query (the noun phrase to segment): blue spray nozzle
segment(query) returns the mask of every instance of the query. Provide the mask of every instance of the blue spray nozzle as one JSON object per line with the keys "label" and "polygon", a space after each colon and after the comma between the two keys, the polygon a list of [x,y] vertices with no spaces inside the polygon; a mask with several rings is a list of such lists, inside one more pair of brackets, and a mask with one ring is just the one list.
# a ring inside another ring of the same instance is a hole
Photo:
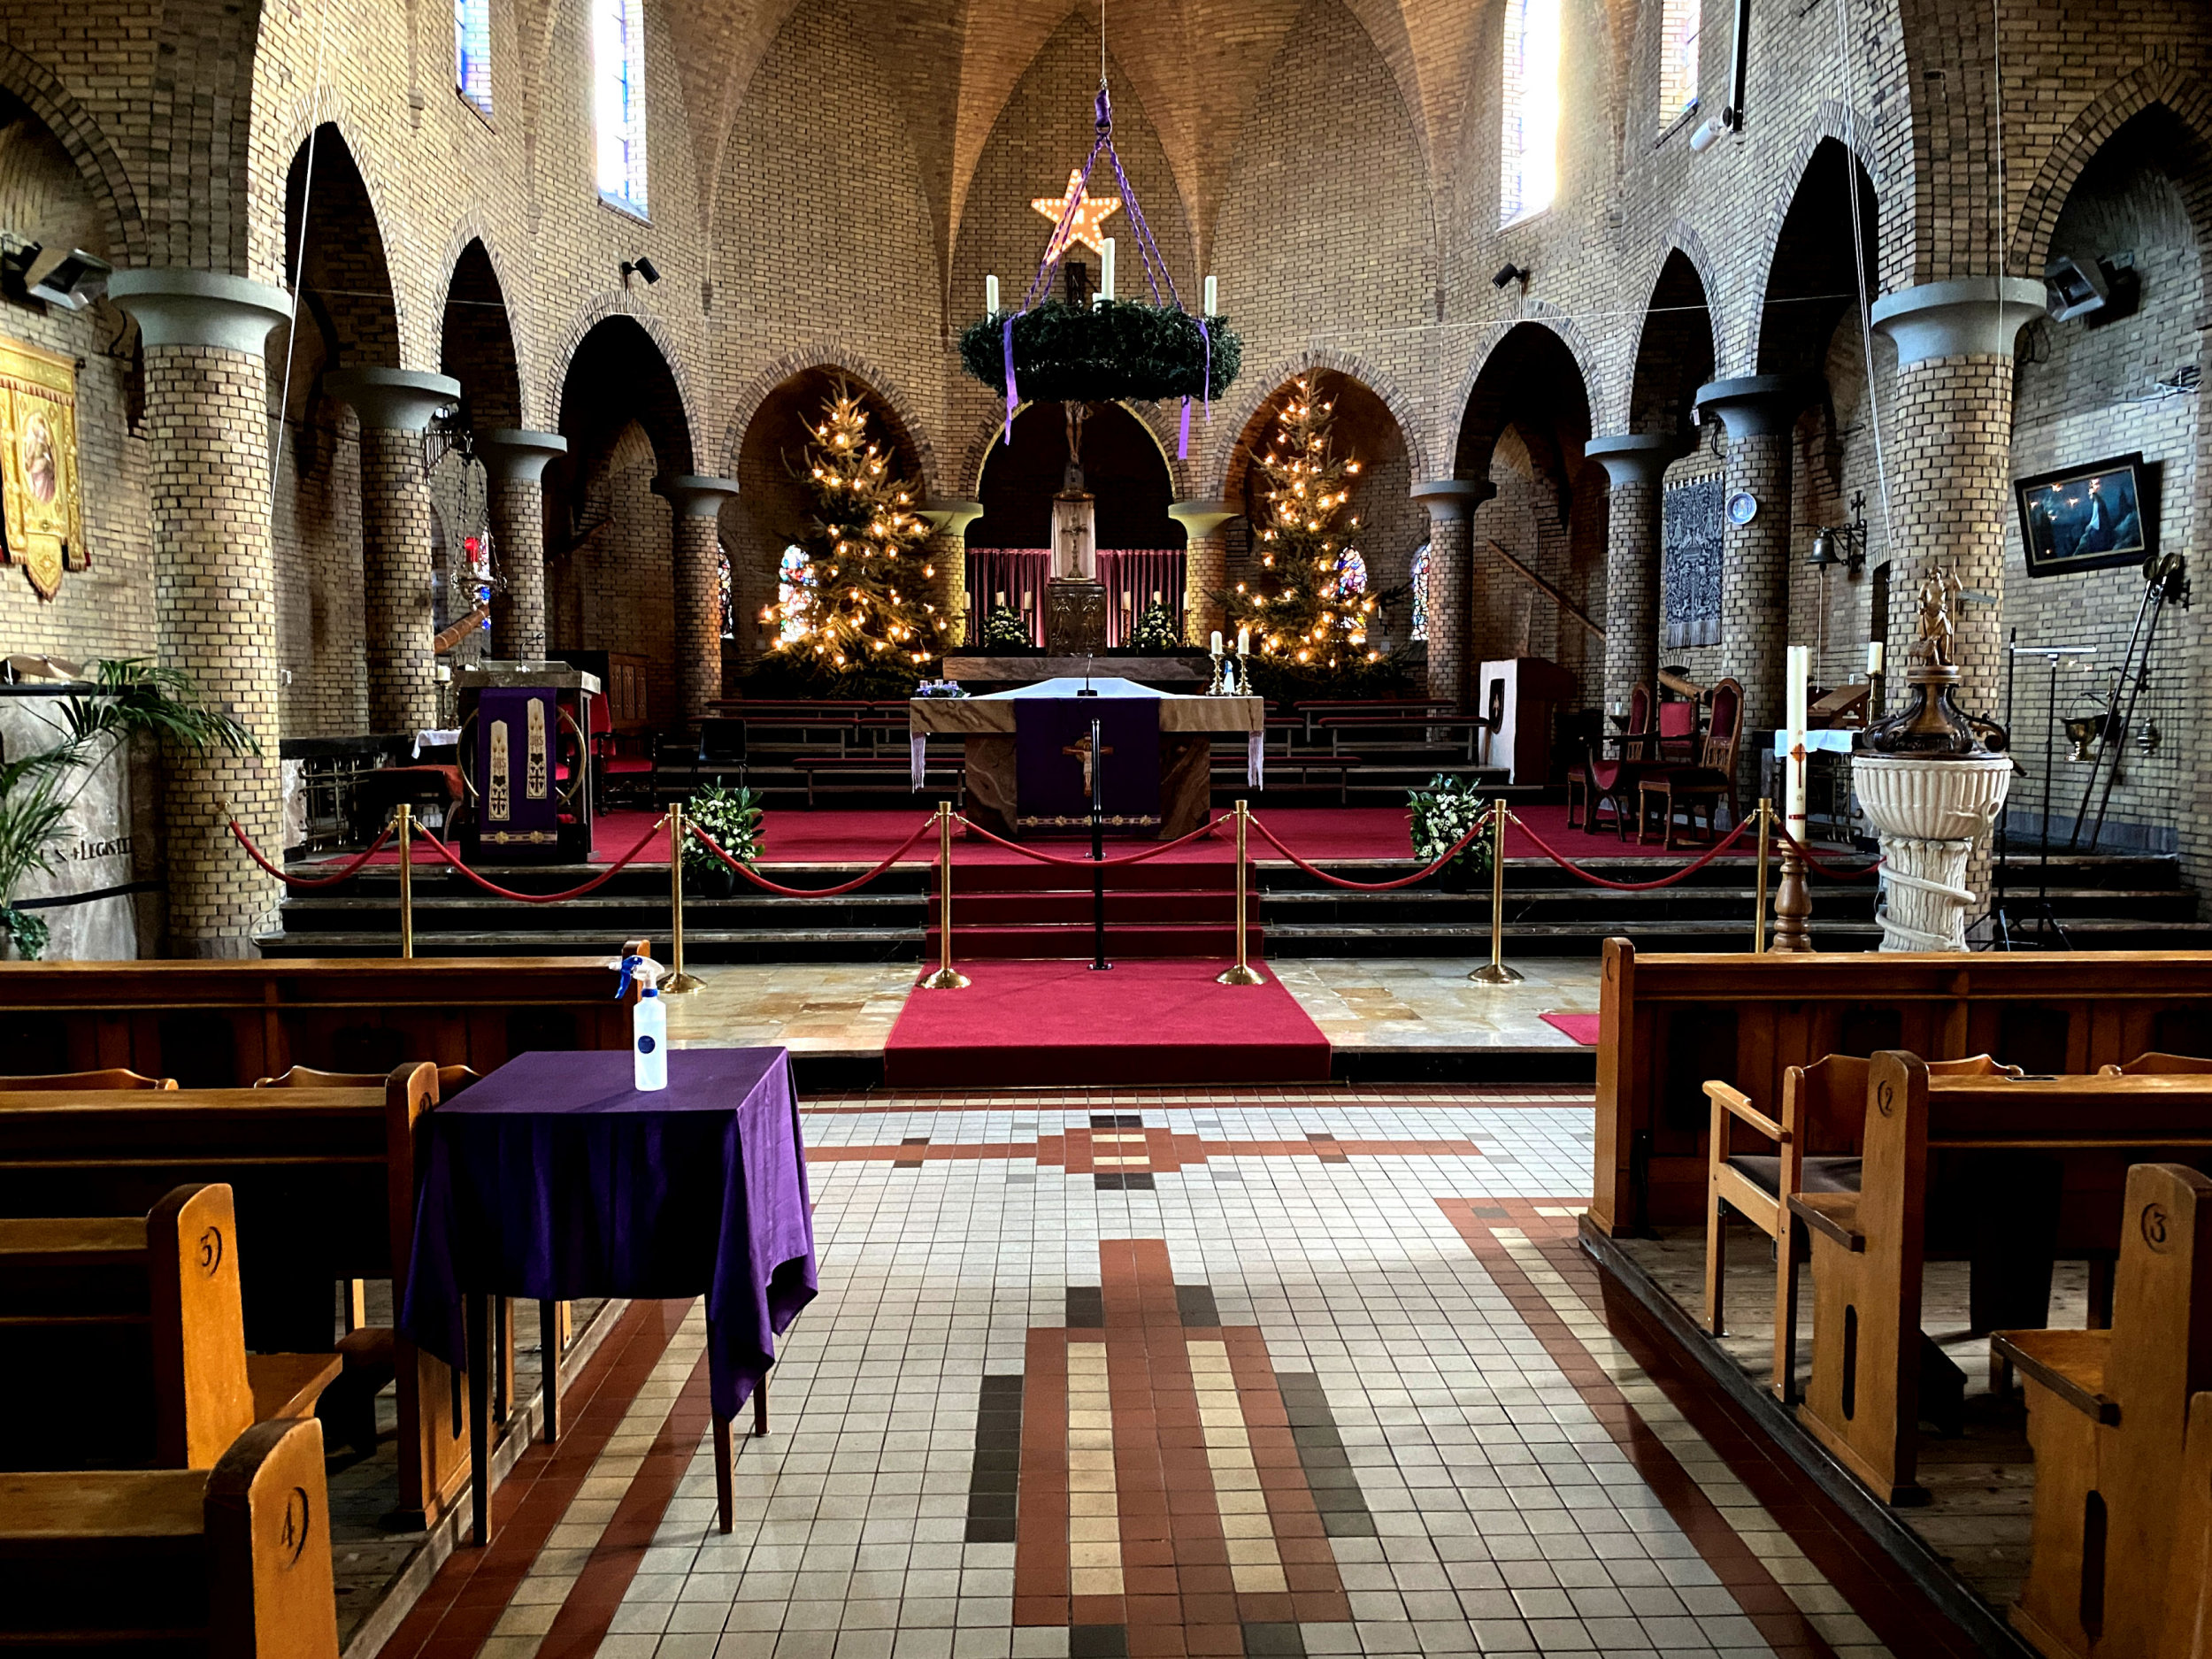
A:
{"label": "blue spray nozzle", "polygon": [[621,1000],[630,990],[634,979],[643,979],[643,995],[657,995],[657,979],[662,970],[661,964],[650,956],[629,954],[622,958],[619,965],[621,977],[618,983],[615,1000]]}

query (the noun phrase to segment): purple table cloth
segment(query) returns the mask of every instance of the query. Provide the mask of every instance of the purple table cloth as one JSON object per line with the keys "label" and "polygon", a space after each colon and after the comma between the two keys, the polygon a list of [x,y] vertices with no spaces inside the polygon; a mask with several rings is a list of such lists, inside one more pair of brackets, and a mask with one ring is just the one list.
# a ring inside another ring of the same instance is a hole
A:
{"label": "purple table cloth", "polygon": [[458,1368],[465,1364],[465,1294],[493,1294],[549,1302],[596,1297],[684,1298],[704,1294],[713,1411],[732,1419],[773,1363],[775,1340],[818,1292],[803,1144],[787,1049],[671,1048],[667,1090],[636,1093],[628,1050],[526,1053],[432,1112],[401,1328],[423,1348]]}

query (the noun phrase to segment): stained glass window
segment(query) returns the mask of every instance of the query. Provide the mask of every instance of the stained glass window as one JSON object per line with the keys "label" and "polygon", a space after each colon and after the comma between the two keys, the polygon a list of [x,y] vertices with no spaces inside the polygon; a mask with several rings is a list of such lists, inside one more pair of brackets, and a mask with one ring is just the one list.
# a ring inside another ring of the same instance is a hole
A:
{"label": "stained glass window", "polygon": [[718,585],[720,603],[720,632],[723,638],[733,638],[735,634],[735,599],[731,560],[726,544],[718,542]]}
{"label": "stained glass window", "polygon": [[455,50],[455,75],[457,90],[486,117],[492,113],[489,30],[489,0],[454,0]]}
{"label": "stained glass window", "polygon": [[1363,554],[1356,549],[1347,549],[1339,559],[1339,580],[1340,595],[1348,597],[1366,592],[1369,580],[1367,565]]}
{"label": "stained glass window", "polygon": [[1429,582],[1431,565],[1431,543],[1425,542],[1414,553],[1410,566],[1409,583],[1412,603],[1412,618],[1411,639],[1424,641],[1428,638]]}
{"label": "stained glass window", "polygon": [[1508,0],[1502,56],[1501,224],[1509,224],[1548,209],[1555,196],[1557,173],[1556,148],[1560,113],[1560,0]]}
{"label": "stained glass window", "polygon": [[780,638],[787,641],[803,638],[808,631],[806,613],[816,577],[805,551],[795,544],[786,548],[780,562],[778,579],[778,602],[781,616]]}
{"label": "stained glass window", "polygon": [[591,0],[592,13],[598,190],[603,198],[641,217],[648,212],[642,0]]}
{"label": "stained glass window", "polygon": [[1703,0],[1663,0],[1658,115],[1661,127],[1665,127],[1698,106],[1701,66],[1700,48]]}

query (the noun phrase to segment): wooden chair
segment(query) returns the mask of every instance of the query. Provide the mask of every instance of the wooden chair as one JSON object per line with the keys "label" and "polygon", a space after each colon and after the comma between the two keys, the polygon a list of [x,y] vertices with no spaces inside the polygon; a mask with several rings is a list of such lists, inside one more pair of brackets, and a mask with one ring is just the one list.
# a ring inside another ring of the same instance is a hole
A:
{"label": "wooden chair", "polygon": [[1743,699],[1740,683],[1732,678],[1721,680],[1712,691],[1712,715],[1698,765],[1662,768],[1645,774],[1639,780],[1639,844],[1643,844],[1651,804],[1655,799],[1662,813],[1663,847],[1672,849],[1677,811],[1686,813],[1694,830],[1700,810],[1703,811],[1705,833],[1709,841],[1717,832],[1717,817],[1722,796],[1726,798],[1732,826],[1741,821],[1736,768],[1743,721]]}
{"label": "wooden chair", "polygon": [[2100,1068],[2100,1074],[2108,1076],[2197,1074],[2212,1073],[2212,1059],[2152,1051],[2141,1054],[2123,1064],[2108,1064]]}
{"label": "wooden chair", "polygon": [[250,1425],[207,1468],[0,1474],[0,1579],[10,1586],[0,1601],[0,1646],[13,1653],[156,1653],[216,1659],[338,1659],[332,1538],[321,1428],[312,1417]]}
{"label": "wooden chair", "polygon": [[1648,687],[1640,683],[1632,688],[1627,727],[1622,736],[1622,752],[1618,757],[1606,759],[1586,747],[1584,764],[1569,771],[1568,826],[1576,826],[1578,805],[1582,809],[1581,826],[1590,834],[1597,832],[1596,809],[1602,803],[1612,804],[1617,836],[1624,841],[1625,807],[1633,790],[1636,771],[1653,732],[1651,693]]}
{"label": "wooden chair", "polygon": [[29,1076],[0,1077],[0,1091],[42,1091],[127,1089],[174,1090],[179,1087],[175,1079],[147,1077],[122,1066],[94,1071]]}
{"label": "wooden chair", "polygon": [[[2202,1442],[2212,1421],[2197,1424],[2197,1446],[2188,1447],[2192,1406],[2212,1384],[2212,1179],[2182,1165],[2145,1163],[2129,1170],[2112,1329],[2010,1331],[1993,1336],[1992,1349],[2024,1379],[2035,1471],[2032,1563],[2011,1622],[2052,1659],[2154,1659],[2162,1652],[2168,1588],[2185,1589],[2177,1564],[2204,1570],[2202,1532],[2181,1547],[2185,1529],[2174,1525],[2187,1501],[2212,1508],[2212,1493],[2184,1489],[2185,1452],[2212,1459]],[[2201,1585],[2182,1599],[2200,1601]]]}
{"label": "wooden chair", "polygon": [[[1722,1211],[1724,1205],[1775,1241],[1778,1268],[1774,1295],[1771,1388],[1786,1403],[1793,1398],[1798,1251],[1787,1201],[1798,1193],[1850,1194],[1858,1191],[1861,1170],[1859,1146],[1870,1061],[1832,1054],[1809,1066],[1791,1066],[1784,1071],[1780,1122],[1758,1111],[1746,1094],[1717,1079],[1703,1086],[1712,1107],[1709,1153],[1704,1321],[1714,1336],[1724,1335],[1725,1253]],[[1963,1059],[1928,1062],[1930,1075],[2021,1075],[1982,1054]],[[1773,1154],[1732,1153],[1732,1120],[1747,1125],[1777,1148]]]}

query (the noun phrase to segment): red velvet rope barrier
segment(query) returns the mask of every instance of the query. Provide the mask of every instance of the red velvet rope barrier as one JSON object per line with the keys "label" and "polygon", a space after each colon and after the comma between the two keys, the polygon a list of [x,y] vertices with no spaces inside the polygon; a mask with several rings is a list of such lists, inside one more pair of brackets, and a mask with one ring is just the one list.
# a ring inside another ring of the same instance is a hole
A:
{"label": "red velvet rope barrier", "polygon": [[800,889],[782,886],[766,879],[748,865],[733,858],[696,824],[687,825],[689,831],[717,857],[733,871],[764,889],[781,895],[805,898],[833,897],[853,891],[885,872],[936,824],[934,817],[924,819],[908,839],[872,869],[850,881],[823,889]]}
{"label": "red velvet rope barrier", "polygon": [[1379,883],[1358,882],[1337,877],[1315,866],[1287,848],[1256,818],[1251,819],[1253,828],[1302,871],[1330,885],[1352,891],[1381,892],[1408,887],[1437,872],[1486,831],[1496,807],[1486,811],[1469,833],[1427,867],[1404,878]]}
{"label": "red velvet rope barrier", "polygon": [[228,821],[228,826],[234,838],[248,855],[265,872],[294,887],[313,889],[330,887],[350,879],[388,841],[396,830],[389,825],[366,849],[349,861],[340,872],[326,877],[311,878],[293,876],[271,863],[253,843],[233,816]]}
{"label": "red velvet rope barrier", "polygon": [[1517,815],[1509,815],[1513,823],[1554,863],[1592,885],[1617,891],[1647,891],[1671,886],[1712,862],[1745,833],[1754,820],[1740,820],[1728,834],[1693,863],[1681,867],[1663,878],[1646,882],[1622,882],[1603,878],[1579,866],[1548,846]]}
{"label": "red velvet rope barrier", "polygon": [[1842,880],[1854,879],[1871,872],[1884,864],[1886,859],[1880,857],[1855,869],[1847,870],[1822,859],[1778,824],[1775,832],[1782,841],[1791,847],[1817,872],[1828,878]]}
{"label": "red velvet rope barrier", "polygon": [[1217,824],[1210,822],[1172,841],[1160,844],[1121,857],[1108,859],[1071,858],[1043,852],[1000,837],[962,816],[958,821],[979,837],[1037,862],[1078,868],[1114,867],[1145,862],[1216,832]]}
{"label": "red velvet rope barrier", "polygon": [[557,893],[541,895],[524,893],[503,887],[487,879],[462,862],[457,854],[429,830],[420,831],[425,840],[450,867],[482,890],[517,902],[532,904],[551,903],[583,896],[597,889],[634,860],[658,834],[666,822],[665,818],[649,828],[632,849],[591,880],[574,888]]}

